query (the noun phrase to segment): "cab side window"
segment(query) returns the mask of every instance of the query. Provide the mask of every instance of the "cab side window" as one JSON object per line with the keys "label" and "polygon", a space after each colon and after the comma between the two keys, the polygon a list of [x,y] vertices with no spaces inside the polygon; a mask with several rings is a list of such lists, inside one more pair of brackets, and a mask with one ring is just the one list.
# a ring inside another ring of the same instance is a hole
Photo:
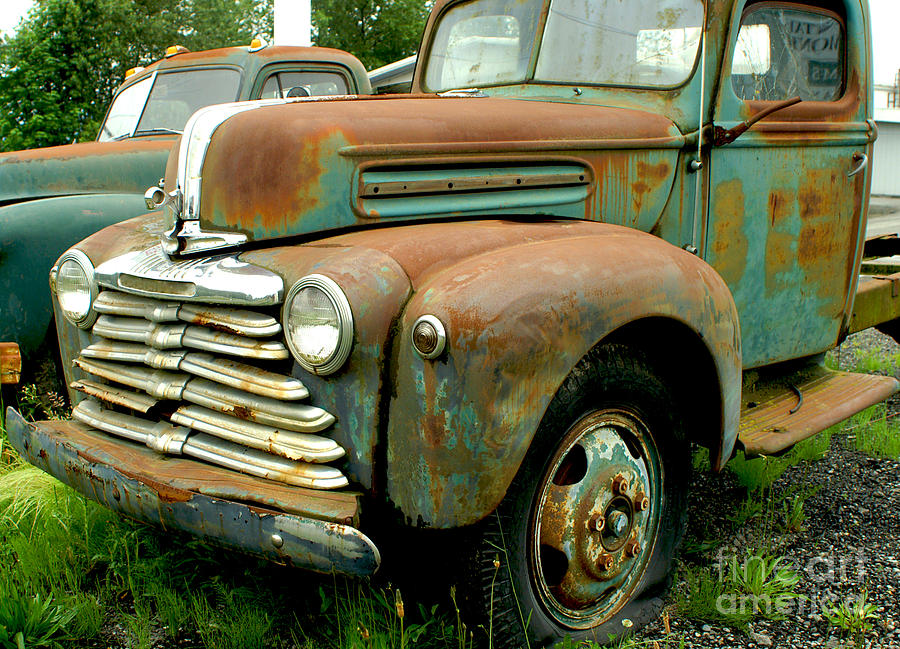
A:
{"label": "cab side window", "polygon": [[835,101],[843,95],[846,77],[845,34],[843,23],[837,15],[823,9],[779,3],[752,5],[744,15],[737,41],[732,66],[732,85],[738,97],[745,100],[777,101],[799,96],[805,101]]}

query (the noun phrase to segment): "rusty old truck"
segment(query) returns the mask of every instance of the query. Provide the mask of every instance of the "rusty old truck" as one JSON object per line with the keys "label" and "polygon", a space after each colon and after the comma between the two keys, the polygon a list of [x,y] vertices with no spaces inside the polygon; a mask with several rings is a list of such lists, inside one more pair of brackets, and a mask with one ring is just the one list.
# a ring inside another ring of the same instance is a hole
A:
{"label": "rusty old truck", "polygon": [[[197,109],[213,104],[241,100],[282,98],[292,91],[315,95],[368,94],[370,88],[364,66],[349,53],[328,48],[274,47],[256,38],[250,45],[192,52],[178,46],[169,47],[164,58],[145,67],[132,68],[117,91],[104,118],[96,141],[0,154],[0,352],[8,351],[11,358],[27,355],[32,372],[36,366],[37,350],[45,341],[56,350],[51,300],[46,290],[46,271],[67,248],[99,229],[146,212],[143,193],[163,175],[168,154],[187,121]],[[0,353],[0,383],[16,381],[19,367]],[[4,348],[3,343],[14,343],[15,349]]]}
{"label": "rusty old truck", "polygon": [[101,230],[64,253],[49,274],[58,330],[74,420],[30,422],[8,410],[10,440],[29,462],[125,515],[308,570],[366,575],[405,564],[401,545],[457,539],[431,561],[459,560],[459,592],[474,621],[492,611],[493,646],[545,646],[567,636],[600,640],[653,619],[684,527],[691,447],[707,447],[716,471],[735,453],[775,454],[895,392],[894,378],[832,371],[823,356],[855,330],[895,325],[899,279],[862,275],[873,141],[870,16],[865,0],[437,0],[427,24],[410,95],[298,99],[217,106],[196,112],[169,160],[165,180],[147,191],[149,214]]}

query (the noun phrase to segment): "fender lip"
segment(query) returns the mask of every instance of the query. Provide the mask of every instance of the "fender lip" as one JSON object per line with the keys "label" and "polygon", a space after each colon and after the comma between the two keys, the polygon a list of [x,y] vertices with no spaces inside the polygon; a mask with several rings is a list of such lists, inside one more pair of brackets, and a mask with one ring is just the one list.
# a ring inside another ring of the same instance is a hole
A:
{"label": "fender lip", "polygon": [[60,480],[85,496],[129,517],[169,529],[179,529],[219,545],[273,561],[324,573],[335,572],[356,576],[370,576],[378,570],[381,560],[379,550],[369,538],[356,528],[333,519],[346,513],[346,503],[327,507],[328,496],[316,501],[319,492],[313,492],[306,503],[302,496],[298,502],[312,511],[320,512],[323,519],[295,514],[188,490],[164,478],[158,482],[152,477],[115,468],[109,460],[121,455],[139,455],[151,464],[168,462],[147,449],[113,438],[73,421],[28,422],[11,406],[6,412],[7,433],[12,446],[30,463]]}

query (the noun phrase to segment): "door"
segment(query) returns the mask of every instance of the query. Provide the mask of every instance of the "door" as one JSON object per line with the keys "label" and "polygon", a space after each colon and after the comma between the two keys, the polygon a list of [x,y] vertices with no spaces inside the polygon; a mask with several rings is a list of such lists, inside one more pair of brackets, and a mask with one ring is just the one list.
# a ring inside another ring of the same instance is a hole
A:
{"label": "door", "polygon": [[709,207],[704,256],[730,286],[739,312],[745,369],[826,351],[837,343],[856,283],[857,252],[864,227],[862,208],[869,180],[867,164],[874,135],[866,93],[868,52],[860,7],[855,0],[848,0],[846,8],[831,0],[827,7],[809,3],[750,2],[734,20],[730,51],[725,60],[714,116],[716,126],[729,130],[757,113],[793,97],[801,97],[801,103],[774,112],[730,144],[713,148],[710,154]]}

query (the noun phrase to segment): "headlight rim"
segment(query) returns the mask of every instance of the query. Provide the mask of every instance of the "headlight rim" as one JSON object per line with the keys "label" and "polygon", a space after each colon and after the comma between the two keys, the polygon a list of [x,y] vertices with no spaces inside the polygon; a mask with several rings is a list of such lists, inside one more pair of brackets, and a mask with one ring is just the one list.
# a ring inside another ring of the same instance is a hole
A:
{"label": "headlight rim", "polygon": [[[346,362],[353,347],[354,329],[353,315],[349,301],[340,286],[332,279],[322,274],[314,273],[303,277],[293,284],[287,294],[282,306],[282,324],[285,340],[294,360],[305,370],[315,375],[329,375],[340,369]],[[314,364],[308,361],[296,347],[290,333],[289,320],[290,310],[293,300],[300,291],[311,287],[322,291],[330,301],[338,317],[339,325],[339,333],[338,342],[330,356],[322,363]]]}
{"label": "headlight rim", "polygon": [[[99,315],[93,307],[99,293],[99,289],[96,279],[94,266],[89,257],[80,250],[73,248],[65,252],[58,260],[54,266],[56,272],[54,292],[61,311],[66,320],[75,326],[82,329],[90,329]],[[64,264],[69,261],[76,263],[84,273],[90,290],[89,306],[86,314],[83,318],[76,320],[72,319],[69,314],[63,307],[59,297],[59,274]]]}

